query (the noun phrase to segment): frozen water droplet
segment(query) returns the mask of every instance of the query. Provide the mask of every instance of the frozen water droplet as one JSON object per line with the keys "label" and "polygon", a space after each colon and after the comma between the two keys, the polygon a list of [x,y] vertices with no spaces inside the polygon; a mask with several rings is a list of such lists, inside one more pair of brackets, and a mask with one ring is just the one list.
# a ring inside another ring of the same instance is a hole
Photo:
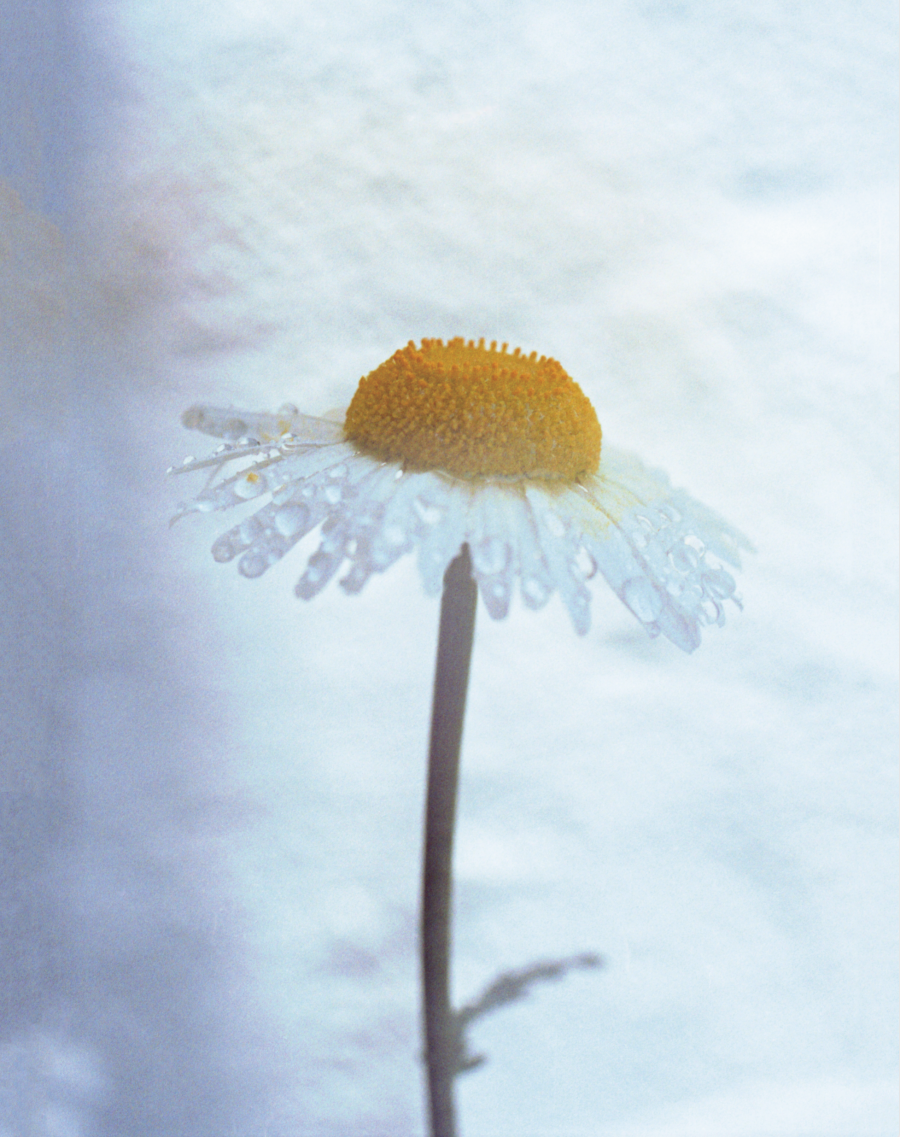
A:
{"label": "frozen water droplet", "polygon": [[299,410],[297,406],[289,402],[286,402],[281,405],[277,413],[283,415],[295,415],[299,413]]}
{"label": "frozen water droplet", "polygon": [[367,561],[373,570],[381,572],[388,568],[396,559],[396,549],[390,549],[379,543],[375,543],[368,553]]}
{"label": "frozen water droplet", "polygon": [[335,525],[330,527],[323,527],[320,551],[329,555],[339,554],[345,552],[347,540],[346,527],[342,525]]}
{"label": "frozen water droplet", "polygon": [[669,558],[674,568],[681,573],[688,573],[698,566],[700,558],[698,551],[691,545],[681,542],[669,549]]}
{"label": "frozen water droplet", "polygon": [[218,538],[214,543],[211,550],[213,558],[217,563],[226,563],[232,559],[240,549],[235,547],[231,533],[226,533]]}
{"label": "frozen water droplet", "polygon": [[255,578],[263,574],[269,566],[268,558],[264,554],[252,551],[245,554],[238,563],[238,570],[240,574],[247,578]]}
{"label": "frozen water droplet", "polygon": [[274,520],[274,525],[278,532],[286,537],[291,537],[303,530],[309,522],[309,509],[301,503],[291,503],[283,506],[277,510]]}
{"label": "frozen water droplet", "polygon": [[238,539],[243,543],[244,547],[250,545],[263,529],[263,525],[257,517],[253,516],[241,522],[237,529]]}
{"label": "frozen water droplet", "polygon": [[342,489],[340,485],[335,484],[326,486],[323,492],[323,496],[328,503],[334,505],[338,504],[341,500],[342,494]]}
{"label": "frozen water droplet", "polygon": [[521,589],[524,601],[530,607],[535,609],[540,607],[546,602],[550,595],[550,588],[541,580],[535,577],[523,577],[521,584]]}
{"label": "frozen water droplet", "polygon": [[699,606],[698,613],[698,617],[703,623],[708,625],[714,623],[721,625],[725,622],[723,609],[720,603],[716,599],[708,598]]}
{"label": "frozen water droplet", "polygon": [[369,567],[364,564],[354,563],[348,573],[340,582],[342,588],[349,594],[355,594],[361,591],[367,580],[370,573]]}
{"label": "frozen water droplet", "polygon": [[586,589],[580,589],[577,593],[568,597],[566,603],[571,618],[577,634],[585,636],[590,626],[590,598]]}
{"label": "frozen water droplet", "polygon": [[432,526],[438,523],[441,519],[443,515],[443,510],[439,507],[428,502],[421,497],[417,497],[413,503],[415,511],[425,525]]}
{"label": "frozen water droplet", "polygon": [[266,487],[264,482],[259,475],[251,471],[244,477],[234,483],[234,492],[237,497],[248,500],[257,496],[265,491]]}
{"label": "frozen water droplet", "polygon": [[342,559],[341,554],[326,551],[322,547],[311,556],[306,570],[296,586],[295,591],[296,595],[303,599],[309,599],[321,590],[339,567]]}
{"label": "frozen water droplet", "polygon": [[711,569],[703,575],[704,584],[711,595],[718,598],[728,598],[735,592],[736,584],[730,574],[723,569]]}
{"label": "frozen water droplet", "polygon": [[379,523],[384,513],[384,507],[379,503],[363,501],[361,504],[357,502],[357,508],[355,514],[355,522],[358,528],[370,530],[375,528]]}
{"label": "frozen water droplet", "polygon": [[508,614],[511,592],[510,581],[504,578],[495,578],[491,580],[482,579],[479,583],[479,589],[490,616],[494,619],[502,619]]}
{"label": "frozen water droplet", "polygon": [[328,477],[334,480],[341,480],[345,478],[348,472],[346,464],[342,463],[329,469],[327,472]]}
{"label": "frozen water droplet", "polygon": [[597,564],[592,554],[585,548],[581,547],[575,557],[573,563],[573,568],[578,576],[584,580],[589,580],[597,573]]}
{"label": "frozen water droplet", "polygon": [[196,459],[192,456],[186,456],[182,461],[182,466],[187,466],[193,463]]}
{"label": "frozen water droplet", "polygon": [[405,530],[398,524],[391,524],[386,527],[381,534],[386,543],[395,547],[399,547],[405,544],[407,539]]}
{"label": "frozen water droplet", "polygon": [[625,603],[638,619],[645,623],[653,622],[662,610],[663,606],[662,598],[650,581],[643,577],[634,577],[627,581],[623,588],[623,599]]}
{"label": "frozen water droplet", "polygon": [[472,560],[473,566],[477,572],[487,575],[493,575],[501,572],[506,568],[509,558],[509,551],[507,545],[499,539],[494,537],[489,537],[484,539],[472,548]]}

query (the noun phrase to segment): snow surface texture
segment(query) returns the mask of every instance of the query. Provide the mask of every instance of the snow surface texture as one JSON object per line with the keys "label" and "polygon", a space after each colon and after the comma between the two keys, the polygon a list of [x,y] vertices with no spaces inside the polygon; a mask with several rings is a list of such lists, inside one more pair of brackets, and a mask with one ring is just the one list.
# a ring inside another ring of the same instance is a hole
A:
{"label": "snow surface texture", "polygon": [[595,951],[606,966],[574,973],[472,1026],[472,1047],[489,1061],[459,1082],[463,1137],[894,1137],[896,448],[895,11],[879,1],[442,4],[274,0],[115,4],[1,0],[0,281],[3,464],[0,719],[0,1135],[19,1137],[422,1137],[415,934],[426,727],[438,612],[406,557],[352,598],[332,586],[307,604],[291,588],[316,538],[254,582],[212,559],[215,517],[165,527],[180,492],[160,474],[197,444],[178,421],[192,403],[275,409],[286,400],[315,415],[346,404],[359,377],[413,337],[486,336],[557,357],[595,403],[607,443],[637,452],[755,541],[739,585],[746,604],[691,657],[647,635],[611,592],[594,591],[591,634],[577,638],[559,601],[478,623],[463,756],[454,970],[455,1000],[467,1004],[502,971]]}

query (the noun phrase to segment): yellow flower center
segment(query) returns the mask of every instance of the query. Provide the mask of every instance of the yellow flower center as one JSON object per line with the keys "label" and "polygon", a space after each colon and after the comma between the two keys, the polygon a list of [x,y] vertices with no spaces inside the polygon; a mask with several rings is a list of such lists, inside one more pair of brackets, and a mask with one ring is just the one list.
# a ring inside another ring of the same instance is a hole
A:
{"label": "yellow flower center", "polygon": [[382,460],[397,461],[414,470],[442,470],[459,477],[510,476],[573,480],[598,468],[602,430],[589,399],[556,361],[532,352],[529,357],[496,344],[453,338],[445,345],[441,339],[423,339],[419,349],[411,342],[361,380],[346,414],[345,438]]}

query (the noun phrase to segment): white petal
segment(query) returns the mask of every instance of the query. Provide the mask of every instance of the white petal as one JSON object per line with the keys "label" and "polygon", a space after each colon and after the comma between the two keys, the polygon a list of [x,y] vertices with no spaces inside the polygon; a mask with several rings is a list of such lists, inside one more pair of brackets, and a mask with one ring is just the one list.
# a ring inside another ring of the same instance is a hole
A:
{"label": "white petal", "polygon": [[185,427],[234,442],[242,440],[254,440],[260,443],[278,441],[288,435],[303,439],[306,444],[327,444],[339,441],[343,438],[343,423],[300,414],[293,406],[275,414],[240,411],[233,408],[219,408],[207,405],[194,405],[182,415],[182,422]]}
{"label": "white petal", "polygon": [[719,565],[706,561],[707,550],[735,565],[739,563],[739,549],[751,547],[743,536],[683,491],[673,491],[663,474],[646,470],[637,459],[614,452],[595,477],[586,481],[587,499],[599,515],[584,519],[584,540],[609,584],[652,635],[662,633],[684,650],[691,651],[700,643],[700,625],[725,621],[721,601],[734,595],[734,579]]}
{"label": "white petal", "polygon": [[543,558],[547,566],[552,584],[559,592],[579,635],[587,634],[590,624],[590,595],[584,583],[585,573],[578,568],[582,544],[580,531],[572,524],[573,519],[568,507],[577,496],[574,491],[539,483],[530,483],[524,488],[536,527]]}
{"label": "white petal", "polygon": [[[557,589],[580,635],[588,631],[590,595],[585,583],[598,571],[651,635],[663,634],[687,652],[699,645],[702,625],[724,622],[723,600],[736,599],[734,578],[712,557],[739,566],[739,550],[752,547],[734,528],[634,457],[605,446],[598,472],[574,485],[535,480],[462,480],[437,472],[405,472],[398,464],[381,462],[343,441],[342,423],[299,415],[293,407],[273,415],[253,414],[203,406],[185,413],[185,424],[228,441],[209,459],[188,460],[177,472],[211,468],[212,480],[182,512],[224,509],[269,494],[271,501],[216,540],[212,552],[218,562],[235,559],[243,576],[258,577],[279,560],[306,534],[321,524],[321,539],[295,589],[301,598],[313,597],[349,562],[341,584],[348,593],[358,592],[373,573],[382,572],[415,547],[426,592],[439,595],[447,566],[465,542],[470,546],[475,579],[490,616],[500,619],[508,612],[516,577],[526,606],[538,609]],[[232,461],[249,462],[235,474],[216,480]]]}
{"label": "white petal", "polygon": [[418,541],[418,564],[426,594],[435,596],[440,594],[443,584],[443,576],[449,564],[459,551],[466,538],[466,526],[472,495],[469,485],[437,474],[414,475],[422,479],[415,509],[423,514]]}
{"label": "white petal", "polygon": [[266,493],[276,494],[288,482],[306,478],[327,469],[339,467],[349,459],[356,457],[356,449],[348,443],[339,443],[285,456],[279,452],[219,482],[212,484],[198,494],[194,501],[181,509],[180,513],[216,511],[238,505]]}

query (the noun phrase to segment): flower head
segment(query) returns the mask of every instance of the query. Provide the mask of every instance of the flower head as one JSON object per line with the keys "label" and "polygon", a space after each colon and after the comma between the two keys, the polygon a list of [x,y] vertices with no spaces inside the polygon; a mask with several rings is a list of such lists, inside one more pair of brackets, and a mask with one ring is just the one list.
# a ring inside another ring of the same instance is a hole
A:
{"label": "flower head", "polygon": [[420,350],[410,343],[361,381],[345,415],[345,437],[380,459],[402,462],[407,470],[438,470],[463,478],[500,476],[520,478],[572,480],[598,467],[602,431],[593,408],[581,390],[556,361],[533,353],[524,357],[518,348],[508,355],[505,343],[498,352],[496,342],[488,348],[457,338],[444,345],[441,340],[423,340]]}
{"label": "flower head", "polygon": [[590,594],[586,582],[599,572],[652,636],[661,633],[688,652],[699,646],[701,625],[724,622],[723,601],[735,598],[735,580],[712,557],[739,567],[739,549],[751,546],[734,528],[635,458],[601,445],[601,431],[594,409],[579,387],[554,360],[469,341],[425,340],[418,349],[412,342],[362,380],[341,421],[306,416],[290,405],[271,415],[195,405],[183,415],[184,425],[224,440],[212,457],[187,461],[173,472],[211,469],[210,483],[177,514],[223,509],[268,495],[268,503],[215,541],[212,556],[221,563],[237,558],[243,576],[259,577],[305,535],[321,525],[321,539],[296,587],[297,596],[310,599],[347,563],[341,586],[349,593],[359,592],[372,572],[381,572],[414,548],[427,593],[439,594],[445,570],[464,542],[470,547],[474,579],[492,618],[507,614],[516,580],[525,605],[538,609],[558,590],[579,634],[588,631]]}

